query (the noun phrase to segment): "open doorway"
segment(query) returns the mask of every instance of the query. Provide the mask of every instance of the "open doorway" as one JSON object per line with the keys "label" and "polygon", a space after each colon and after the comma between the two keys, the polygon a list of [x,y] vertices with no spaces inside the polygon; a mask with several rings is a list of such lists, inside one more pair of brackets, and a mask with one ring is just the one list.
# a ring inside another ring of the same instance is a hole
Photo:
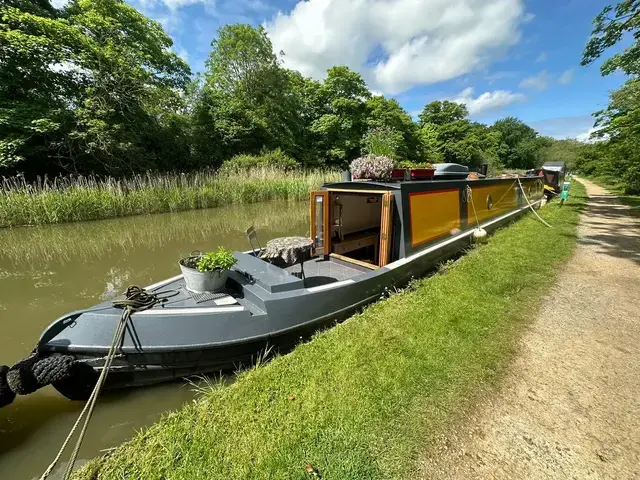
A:
{"label": "open doorway", "polygon": [[393,193],[386,191],[359,191],[329,190],[312,192],[311,197],[311,234],[315,241],[317,254],[331,257],[366,268],[375,269],[390,263]]}

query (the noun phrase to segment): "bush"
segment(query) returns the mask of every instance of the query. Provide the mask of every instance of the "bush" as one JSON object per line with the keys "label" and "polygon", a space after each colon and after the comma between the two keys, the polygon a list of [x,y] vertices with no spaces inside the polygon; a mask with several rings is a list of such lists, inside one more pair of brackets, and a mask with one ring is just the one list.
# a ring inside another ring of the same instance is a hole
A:
{"label": "bush", "polygon": [[358,158],[351,162],[350,169],[355,178],[362,179],[385,180],[390,180],[394,166],[393,162],[390,158],[383,156],[377,156],[369,155],[367,156]]}
{"label": "bush", "polygon": [[387,127],[380,127],[369,130],[363,137],[362,144],[362,151],[363,155],[382,156],[394,159],[398,159],[398,150],[404,142],[402,134],[391,128]]}
{"label": "bush", "polygon": [[294,170],[300,166],[296,160],[286,155],[280,148],[272,151],[264,151],[259,155],[241,154],[237,155],[223,163],[222,169],[234,171],[247,170],[258,167],[267,167],[279,168],[285,171]]}
{"label": "bush", "polygon": [[429,162],[413,162],[409,160],[403,160],[395,162],[395,167],[398,168],[403,168],[407,169],[416,168],[433,168],[433,165]]}

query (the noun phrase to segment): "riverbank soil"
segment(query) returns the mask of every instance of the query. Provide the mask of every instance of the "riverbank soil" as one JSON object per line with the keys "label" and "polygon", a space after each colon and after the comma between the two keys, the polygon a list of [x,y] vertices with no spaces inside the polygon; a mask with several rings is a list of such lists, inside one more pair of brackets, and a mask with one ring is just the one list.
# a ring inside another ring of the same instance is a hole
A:
{"label": "riverbank soil", "polygon": [[543,300],[541,311],[521,340],[520,350],[499,392],[487,395],[474,410],[464,415],[451,432],[432,445],[421,464],[421,479],[640,479],[640,220],[629,215],[629,206],[623,205],[604,189],[589,181],[580,180],[586,187],[589,199],[578,229],[578,247],[550,293]]}

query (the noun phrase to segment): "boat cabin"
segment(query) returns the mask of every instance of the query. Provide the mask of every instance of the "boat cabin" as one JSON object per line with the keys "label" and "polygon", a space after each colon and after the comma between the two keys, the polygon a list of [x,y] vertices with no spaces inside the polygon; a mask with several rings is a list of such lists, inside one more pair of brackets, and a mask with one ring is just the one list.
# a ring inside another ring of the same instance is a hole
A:
{"label": "boat cabin", "polygon": [[556,193],[560,193],[567,171],[567,166],[565,162],[546,162],[542,167],[542,172],[545,184]]}
{"label": "boat cabin", "polygon": [[[356,181],[325,184],[321,190],[311,192],[310,201],[311,237],[315,242],[317,256],[327,257],[374,270],[417,252],[446,237],[474,227],[476,222],[480,222],[513,210],[525,202],[515,179],[489,178],[469,181],[467,168],[456,165],[447,175],[434,175],[433,180],[414,180],[391,182]],[[533,183],[528,180],[524,189],[532,199],[540,196],[543,190],[540,182]]]}

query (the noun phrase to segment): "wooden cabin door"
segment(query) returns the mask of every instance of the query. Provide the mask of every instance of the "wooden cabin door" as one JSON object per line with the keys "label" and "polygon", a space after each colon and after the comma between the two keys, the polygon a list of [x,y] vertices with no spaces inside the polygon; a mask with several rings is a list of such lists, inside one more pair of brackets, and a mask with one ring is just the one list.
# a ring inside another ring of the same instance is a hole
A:
{"label": "wooden cabin door", "polygon": [[392,192],[383,193],[382,199],[381,222],[380,239],[379,258],[378,265],[382,267],[390,263],[392,239],[393,215],[393,208],[394,196]]}
{"label": "wooden cabin door", "polygon": [[329,201],[329,192],[325,191],[312,191],[310,194],[310,235],[314,242],[316,255],[329,255],[331,250],[330,241],[331,243],[331,227]]}

